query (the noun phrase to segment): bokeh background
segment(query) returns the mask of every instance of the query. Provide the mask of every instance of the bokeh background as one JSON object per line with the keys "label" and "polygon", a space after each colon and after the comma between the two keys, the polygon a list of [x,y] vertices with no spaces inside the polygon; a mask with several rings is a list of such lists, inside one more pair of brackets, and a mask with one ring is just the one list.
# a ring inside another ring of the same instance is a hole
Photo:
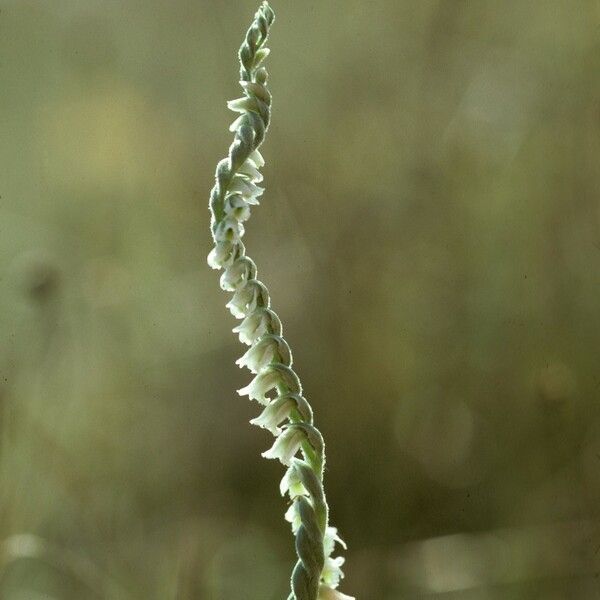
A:
{"label": "bokeh background", "polygon": [[[600,206],[600,6],[596,0],[492,1],[445,0],[307,1],[278,0],[269,61],[275,113],[264,152],[266,195],[248,226],[247,245],[270,289],[328,446],[327,487],[334,521],[349,545],[343,590],[363,600],[600,599]],[[214,171],[231,138],[225,100],[238,97],[236,51],[257,4],[253,1],[181,0],[2,0],[0,8],[0,498],[0,596],[4,600],[274,600],[286,597],[294,551],[278,488],[281,465],[259,458],[270,443],[270,434],[247,425],[258,408],[235,394],[250,378],[233,364],[241,352],[216,274],[205,265],[210,243],[207,202]]]}

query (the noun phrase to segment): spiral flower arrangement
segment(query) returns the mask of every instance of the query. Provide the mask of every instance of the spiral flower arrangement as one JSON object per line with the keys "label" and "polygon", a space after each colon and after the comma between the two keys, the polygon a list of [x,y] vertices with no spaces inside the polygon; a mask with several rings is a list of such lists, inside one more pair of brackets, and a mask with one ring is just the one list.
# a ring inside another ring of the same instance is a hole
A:
{"label": "spiral flower arrangement", "polygon": [[210,194],[211,228],[215,246],[208,256],[208,263],[213,269],[224,269],[220,279],[221,288],[234,294],[227,305],[233,316],[242,321],[233,330],[250,349],[237,361],[238,366],[248,368],[255,376],[251,383],[237,392],[264,406],[262,413],[250,422],[269,431],[276,437],[272,447],[263,453],[264,458],[277,459],[287,468],[280,485],[281,495],[288,495],[291,503],[285,517],[291,523],[298,560],[291,575],[291,591],[288,600],[355,600],[337,590],[345,558],[332,556],[337,545],[345,547],[335,528],[329,525],[328,509],[323,486],[323,476],[325,460],[323,437],[314,424],[312,408],[303,395],[300,381],[292,366],[292,353],[282,334],[281,320],[272,309],[268,289],[257,278],[257,268],[253,260],[247,256],[242,241],[244,226],[264,189],[258,185],[263,178],[259,170],[265,163],[259,151],[269,125],[271,110],[271,95],[267,88],[268,73],[262,65],[270,50],[264,46],[275,15],[267,2],[263,2],[256,14],[239,51],[241,84],[245,96],[228,102],[228,107],[239,115],[229,128],[235,135],[227,156],[217,164],[215,184]]}

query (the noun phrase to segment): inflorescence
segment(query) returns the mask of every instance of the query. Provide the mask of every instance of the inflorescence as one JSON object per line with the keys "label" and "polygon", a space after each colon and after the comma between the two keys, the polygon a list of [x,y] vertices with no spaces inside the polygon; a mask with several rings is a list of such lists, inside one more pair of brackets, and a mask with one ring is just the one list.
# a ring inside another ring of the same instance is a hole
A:
{"label": "inflorescence", "polygon": [[249,219],[252,207],[257,206],[264,189],[259,186],[263,178],[259,170],[265,163],[258,149],[264,140],[271,116],[271,95],[267,88],[267,70],[261,65],[270,52],[265,43],[275,15],[267,2],[263,2],[256,14],[239,52],[240,64],[240,82],[245,96],[228,102],[228,107],[239,115],[229,128],[235,134],[227,157],[219,162],[216,171],[216,182],[210,194],[211,228],[215,246],[208,256],[208,264],[215,269],[224,269],[220,282],[221,288],[234,294],[226,306],[241,323],[233,330],[250,349],[237,361],[238,366],[248,368],[255,376],[251,383],[237,392],[261,404],[265,408],[251,423],[270,431],[275,437],[274,445],[262,454],[265,458],[279,459],[287,468],[280,485],[281,494],[290,496],[291,504],[286,516],[292,527],[298,559],[291,577],[291,593],[288,600],[355,600],[336,589],[343,574],[341,568],[345,558],[332,556],[336,545],[345,546],[334,527],[328,525],[328,508],[323,487],[323,475],[325,459],[323,437],[313,422],[313,410],[304,396],[299,378],[292,367],[292,354],[288,344],[283,337],[281,321],[272,309],[268,289],[257,278],[257,269],[253,260],[247,256],[241,240],[244,234],[244,223]]}

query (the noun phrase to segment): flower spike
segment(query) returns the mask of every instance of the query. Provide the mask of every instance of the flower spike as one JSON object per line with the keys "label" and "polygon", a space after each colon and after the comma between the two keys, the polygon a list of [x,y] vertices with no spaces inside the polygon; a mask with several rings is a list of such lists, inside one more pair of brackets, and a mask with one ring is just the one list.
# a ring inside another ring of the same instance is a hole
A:
{"label": "flower spike", "polygon": [[290,600],[355,600],[336,589],[343,574],[344,557],[332,557],[336,544],[346,548],[335,528],[328,525],[329,512],[323,488],[324,446],[322,435],[313,423],[313,410],[303,395],[300,380],[292,367],[292,353],[283,335],[280,319],[270,307],[270,295],[265,285],[257,279],[256,265],[246,254],[242,241],[252,208],[258,205],[265,189],[259,185],[264,178],[259,169],[264,166],[264,159],[258,149],[264,140],[271,118],[271,95],[267,86],[268,73],[262,64],[270,52],[265,43],[275,15],[267,2],[263,2],[256,14],[239,51],[241,85],[244,96],[228,102],[228,108],[238,115],[229,129],[235,134],[227,156],[217,164],[215,183],[210,195],[211,229],[215,245],[208,257],[209,267],[223,270],[220,281],[221,289],[234,293],[227,305],[233,316],[242,321],[233,330],[249,348],[237,362],[238,366],[248,368],[255,376],[251,383],[237,392],[264,405],[263,412],[250,422],[269,431],[276,437],[272,447],[263,453],[264,458],[277,459],[288,468],[280,484],[281,495],[288,495],[291,503],[285,518],[291,523],[298,559],[292,573]]}

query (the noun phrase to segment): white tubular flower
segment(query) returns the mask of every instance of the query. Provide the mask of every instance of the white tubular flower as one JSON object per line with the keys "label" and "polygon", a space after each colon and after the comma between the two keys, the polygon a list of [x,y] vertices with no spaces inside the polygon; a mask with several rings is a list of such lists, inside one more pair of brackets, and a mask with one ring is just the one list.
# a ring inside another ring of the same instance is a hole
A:
{"label": "white tubular flower", "polygon": [[290,367],[292,363],[292,358],[291,351],[288,344],[282,337],[272,334],[268,334],[263,336],[239,359],[236,362],[241,368],[246,367],[253,373],[257,373],[262,369],[274,362],[280,363]]}
{"label": "white tubular flower", "polygon": [[246,221],[251,217],[250,205],[240,194],[231,194],[226,197],[224,204],[224,213],[228,216],[242,222]]}
{"label": "white tubular flower", "polygon": [[331,555],[335,548],[336,543],[346,549],[346,544],[339,536],[336,527],[327,527],[325,533],[323,545],[325,558],[325,562],[321,577],[324,583],[331,588],[334,589],[338,587],[340,580],[345,576],[341,568],[345,561],[344,557],[338,557],[332,558]]}
{"label": "white tubular flower", "polygon": [[254,165],[253,161],[247,159],[242,165],[239,170],[239,172],[247,176],[252,182],[257,183],[261,182],[263,180],[263,176]]}
{"label": "white tubular flower", "polygon": [[255,149],[250,154],[248,158],[248,160],[252,161],[254,164],[256,168],[262,168],[265,164],[264,158],[262,156],[259,150]]}
{"label": "white tubular flower", "polygon": [[278,335],[282,335],[282,326],[278,316],[271,310],[267,308],[259,308],[251,314],[246,317],[239,325],[235,327],[232,331],[239,334],[239,338],[241,342],[247,345],[252,345],[258,339],[267,333]]}
{"label": "white tubular flower", "polygon": [[[244,114],[244,113],[249,111],[258,112],[257,104],[255,98],[246,97],[242,97],[227,102],[227,105],[230,110]],[[236,130],[237,126],[233,129]]]}
{"label": "white tubular flower", "polygon": [[309,496],[309,494],[302,482],[296,468],[292,465],[287,469],[285,474],[280,483],[280,492],[283,497],[288,492],[291,500],[295,499],[298,496]]}
{"label": "white tubular flower", "polygon": [[259,187],[242,175],[237,175],[233,177],[231,184],[227,187],[229,192],[240,194],[249,204],[259,205],[258,197],[264,192],[264,188]]}
{"label": "white tubular flower", "polygon": [[347,595],[342,593],[337,590],[330,587],[326,585],[320,585],[319,591],[318,600],[356,600],[356,598]]}
{"label": "white tubular flower", "polygon": [[290,390],[292,393],[301,394],[301,386],[298,378],[292,369],[284,365],[275,363],[268,366],[255,376],[251,383],[238,391],[238,395],[248,395],[249,399],[256,400],[263,405],[267,405],[272,400],[266,396],[272,390],[277,390],[282,388]]}
{"label": "white tubular flower", "polygon": [[344,557],[335,557],[337,558],[326,557],[323,570],[321,576],[324,583],[334,589],[338,587],[340,580],[345,576],[341,568],[345,561]]}
{"label": "white tubular flower", "polygon": [[221,269],[230,266],[238,256],[243,256],[245,251],[244,245],[240,242],[236,244],[229,241],[221,241],[223,242],[218,242],[208,255],[207,260],[209,266],[214,269]]}
{"label": "white tubular flower", "polygon": [[268,307],[269,301],[269,297],[268,292],[263,284],[255,279],[251,279],[243,286],[238,288],[231,299],[226,306],[230,311],[234,317],[241,319],[254,312],[260,306]]}
{"label": "white tubular flower", "polygon": [[268,404],[261,414],[256,418],[251,420],[250,423],[269,430],[276,436],[281,433],[280,424],[291,415],[292,411],[297,410],[304,420],[310,422],[312,419],[312,409],[305,399],[297,394],[287,394],[278,397]]}
{"label": "white tubular flower", "polygon": [[297,508],[297,503],[293,502],[290,506],[286,512],[284,516],[286,521],[288,521],[291,525],[292,533],[296,534],[302,522],[301,517]]}
{"label": "white tubular flower", "polygon": [[225,270],[221,276],[220,281],[220,285],[223,290],[234,291],[239,287],[245,285],[250,279],[254,279],[256,277],[257,271],[255,263],[249,257],[243,256],[237,259],[229,266]]}
{"label": "white tubular flower", "polygon": [[218,223],[215,233],[215,239],[219,242],[231,242],[236,243],[240,241],[245,232],[243,224],[236,219],[228,217]]}
{"label": "white tubular flower", "polygon": [[333,553],[336,543],[340,544],[345,550],[347,548],[346,543],[339,537],[337,528],[333,527],[327,527],[324,538],[324,550],[325,556],[329,556]]}
{"label": "white tubular flower", "polygon": [[262,457],[269,459],[277,459],[286,466],[290,466],[292,460],[299,450],[303,441],[306,440],[306,435],[303,430],[296,428],[287,428],[282,433],[275,441],[272,447],[268,450],[262,453]]}
{"label": "white tubular flower", "polygon": [[282,430],[279,425],[290,416],[291,411],[297,406],[292,398],[282,396],[277,398],[267,405],[261,414],[257,417],[251,420],[250,423],[270,431],[275,436],[280,435]]}

